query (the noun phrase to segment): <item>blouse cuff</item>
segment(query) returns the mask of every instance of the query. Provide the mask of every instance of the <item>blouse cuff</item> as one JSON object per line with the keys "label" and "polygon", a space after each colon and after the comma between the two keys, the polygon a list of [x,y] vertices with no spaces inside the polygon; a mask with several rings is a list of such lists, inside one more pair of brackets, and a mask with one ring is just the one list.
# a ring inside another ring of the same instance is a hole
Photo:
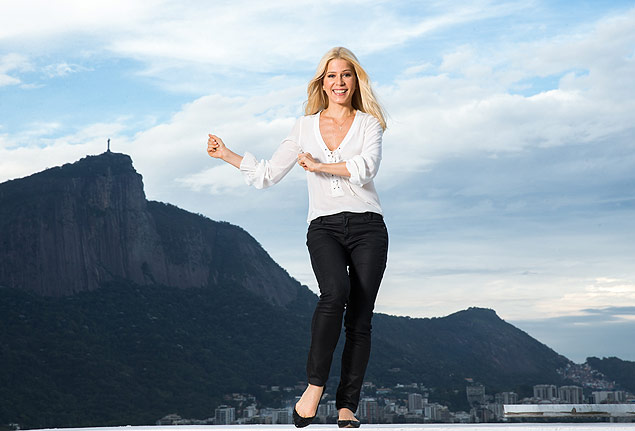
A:
{"label": "blouse cuff", "polygon": [[255,175],[259,164],[257,160],[254,155],[248,152],[245,152],[239,167],[240,170],[243,174],[245,181],[248,185],[255,185],[256,175]]}

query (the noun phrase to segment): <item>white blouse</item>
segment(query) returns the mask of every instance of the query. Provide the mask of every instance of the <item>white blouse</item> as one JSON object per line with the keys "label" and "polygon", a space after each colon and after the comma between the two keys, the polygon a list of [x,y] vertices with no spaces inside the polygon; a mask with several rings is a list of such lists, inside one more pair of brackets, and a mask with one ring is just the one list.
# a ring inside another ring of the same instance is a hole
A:
{"label": "white blouse", "polygon": [[333,151],[328,149],[320,133],[319,124],[320,113],[299,117],[289,135],[285,138],[269,160],[258,161],[251,153],[246,152],[240,166],[247,183],[259,189],[268,187],[280,181],[296,163],[298,154],[303,152],[310,153],[316,161],[324,163],[336,163],[344,161],[351,176],[347,178],[325,173],[306,172],[309,200],[308,222],[318,217],[346,211],[362,213],[368,211],[382,214],[380,203],[373,181],[380,164],[382,153],[382,142],[383,130],[378,120],[371,115],[357,110],[352,125],[338,148]]}

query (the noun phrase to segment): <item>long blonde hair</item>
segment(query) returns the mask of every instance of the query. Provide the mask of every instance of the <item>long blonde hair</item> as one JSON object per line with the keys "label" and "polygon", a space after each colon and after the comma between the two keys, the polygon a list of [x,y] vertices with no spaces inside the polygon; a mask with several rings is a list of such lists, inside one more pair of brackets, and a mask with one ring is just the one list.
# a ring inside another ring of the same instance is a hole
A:
{"label": "long blonde hair", "polygon": [[336,59],[342,59],[350,63],[354,70],[356,77],[358,91],[353,92],[352,105],[353,108],[372,115],[380,122],[382,128],[386,130],[386,123],[384,111],[377,99],[371,87],[368,75],[359,62],[355,55],[349,50],[343,47],[335,47],[328,51],[322,58],[319,63],[315,74],[308,85],[307,92],[308,98],[306,103],[305,112],[306,115],[312,115],[328,107],[328,98],[322,87],[327,68],[330,61]]}

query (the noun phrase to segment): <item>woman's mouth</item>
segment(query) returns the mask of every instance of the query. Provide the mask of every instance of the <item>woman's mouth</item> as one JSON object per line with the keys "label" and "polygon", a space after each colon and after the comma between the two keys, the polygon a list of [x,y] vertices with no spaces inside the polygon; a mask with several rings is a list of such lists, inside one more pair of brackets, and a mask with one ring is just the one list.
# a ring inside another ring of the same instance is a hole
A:
{"label": "woman's mouth", "polygon": [[342,95],[346,93],[347,91],[347,89],[339,89],[335,90],[334,88],[333,93],[336,95]]}

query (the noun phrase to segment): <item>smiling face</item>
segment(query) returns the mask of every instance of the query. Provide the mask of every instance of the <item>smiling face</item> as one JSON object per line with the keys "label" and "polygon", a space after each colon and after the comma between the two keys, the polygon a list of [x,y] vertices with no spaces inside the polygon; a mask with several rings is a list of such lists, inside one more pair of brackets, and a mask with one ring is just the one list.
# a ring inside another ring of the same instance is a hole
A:
{"label": "smiling face", "polygon": [[322,87],[328,98],[329,104],[333,103],[352,107],[352,101],[353,95],[356,89],[356,75],[353,67],[348,61],[341,59],[333,59],[328,63],[324,77]]}

